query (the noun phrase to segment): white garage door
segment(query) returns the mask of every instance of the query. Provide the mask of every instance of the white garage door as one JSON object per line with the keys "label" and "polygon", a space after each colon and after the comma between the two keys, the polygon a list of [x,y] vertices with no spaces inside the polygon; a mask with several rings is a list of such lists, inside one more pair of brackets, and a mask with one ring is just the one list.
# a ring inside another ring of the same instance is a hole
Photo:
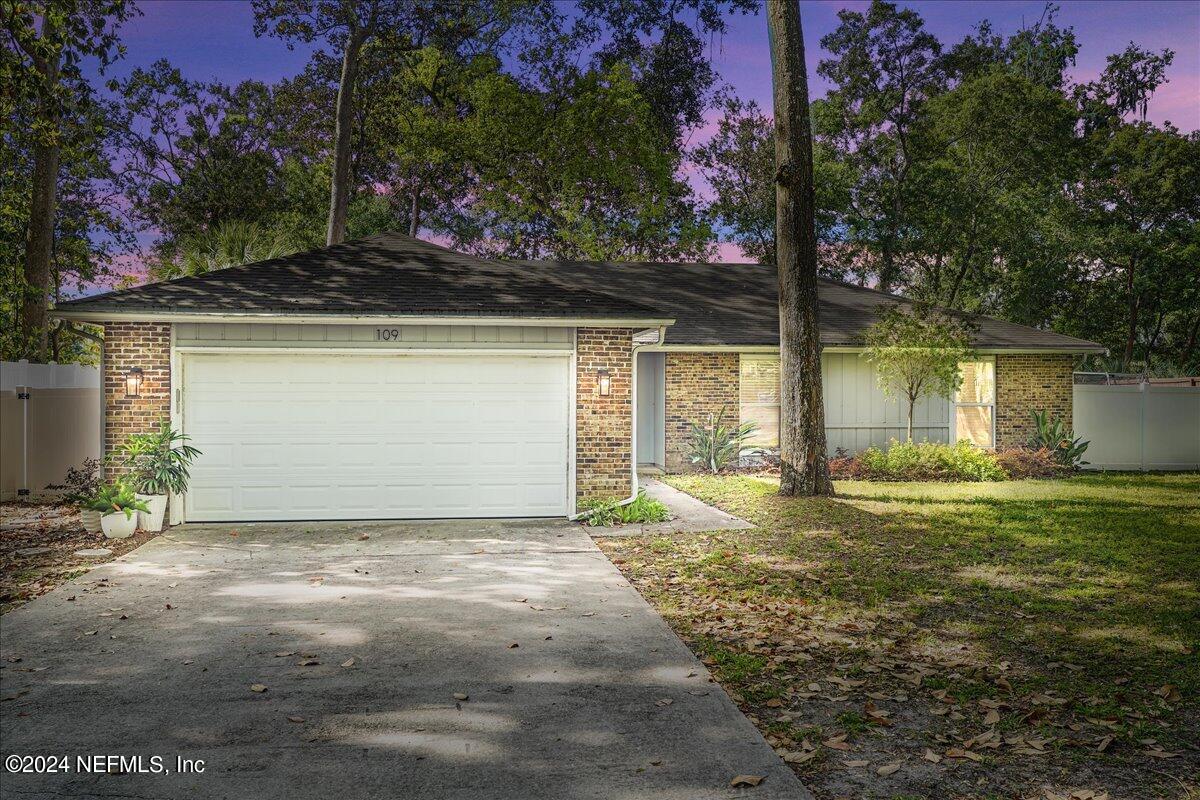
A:
{"label": "white garage door", "polygon": [[183,363],[182,427],[202,453],[195,464],[184,508],[187,521],[406,518],[450,518],[566,515],[568,490],[569,358],[563,357],[448,355],[186,354]]}

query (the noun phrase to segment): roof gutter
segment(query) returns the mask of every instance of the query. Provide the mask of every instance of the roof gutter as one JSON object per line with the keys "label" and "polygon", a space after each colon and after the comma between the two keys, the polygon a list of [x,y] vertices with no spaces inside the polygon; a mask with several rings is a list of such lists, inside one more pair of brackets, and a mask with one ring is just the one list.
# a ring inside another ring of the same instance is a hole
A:
{"label": "roof gutter", "polygon": [[500,326],[527,326],[531,324],[548,327],[613,327],[650,328],[674,325],[675,318],[607,317],[576,317],[521,315],[360,315],[338,314],[298,314],[279,312],[233,312],[215,313],[168,311],[127,312],[75,310],[67,309],[53,309],[48,313],[52,318],[101,324],[105,322],[254,323],[325,324],[437,324],[441,325],[468,324]]}
{"label": "roof gutter", "polygon": [[[775,354],[779,352],[778,345],[681,345],[662,344],[649,346],[644,349],[649,352],[672,352],[683,353],[726,352],[760,354]],[[982,355],[1003,354],[1072,354],[1107,353],[1108,349],[1100,345],[1078,345],[1080,346],[1035,348],[1029,347],[982,347],[974,348],[974,352]],[[824,345],[821,352],[834,353],[858,353],[864,350],[863,346],[847,345]]]}

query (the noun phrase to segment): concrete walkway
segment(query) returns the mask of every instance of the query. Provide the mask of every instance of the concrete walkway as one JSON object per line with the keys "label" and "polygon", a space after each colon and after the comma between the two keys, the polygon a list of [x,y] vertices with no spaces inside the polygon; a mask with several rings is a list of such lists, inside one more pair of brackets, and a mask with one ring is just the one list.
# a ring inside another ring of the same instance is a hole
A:
{"label": "concrete walkway", "polygon": [[[128,762],[114,774],[69,773],[48,775],[4,774],[0,795],[6,797],[267,798],[679,798],[808,798],[805,790],[697,661],[597,549],[580,526],[546,520],[386,524],[331,523],[183,526],[0,618],[0,715],[5,755],[141,756],[148,771],[158,756],[171,774],[145,774]],[[766,776],[755,789],[728,788],[738,773]],[[205,762],[203,774],[178,774],[176,756]]]}
{"label": "concrete walkway", "polygon": [[666,504],[672,512],[672,518],[664,523],[632,524],[615,527],[597,527],[587,529],[592,536],[634,536],[726,530],[747,529],[755,527],[750,523],[709,505],[660,481],[642,476],[638,484],[646,490],[647,495]]}

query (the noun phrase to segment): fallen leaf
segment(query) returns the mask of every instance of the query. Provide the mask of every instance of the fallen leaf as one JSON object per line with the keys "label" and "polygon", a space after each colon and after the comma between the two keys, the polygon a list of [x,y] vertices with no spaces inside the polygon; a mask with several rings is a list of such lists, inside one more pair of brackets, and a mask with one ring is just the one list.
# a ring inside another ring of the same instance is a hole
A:
{"label": "fallen leaf", "polygon": [[761,784],[766,776],[752,775],[736,775],[730,782],[730,786],[734,788],[745,787],[755,787]]}
{"label": "fallen leaf", "polygon": [[1152,749],[1143,751],[1143,755],[1155,758],[1166,759],[1176,758],[1180,754],[1158,749]]}
{"label": "fallen leaf", "polygon": [[353,657],[343,662],[339,665],[344,668],[349,668],[355,666],[355,660]]}
{"label": "fallen leaf", "polygon": [[515,642],[513,642],[508,645],[508,649],[512,649],[517,648],[519,647],[519,643]]}
{"label": "fallen leaf", "polygon": [[952,747],[947,749],[945,754],[947,758],[964,759],[972,760],[978,762],[983,760],[983,756],[973,752],[959,748]]}
{"label": "fallen leaf", "polygon": [[925,760],[936,764],[942,762],[942,757],[927,747],[924,752],[923,757]]}
{"label": "fallen leaf", "polygon": [[266,692],[269,688],[265,685],[260,683],[255,683],[250,686],[250,691],[257,693],[262,693]]}
{"label": "fallen leaf", "polygon": [[369,534],[365,533],[363,533],[357,538],[361,541],[364,541],[369,539],[370,538]]}
{"label": "fallen leaf", "polygon": [[305,721],[303,717],[297,716],[287,716],[288,721],[295,723],[302,723]]}
{"label": "fallen leaf", "polygon": [[995,709],[988,711],[984,718],[984,725],[997,725],[1000,721],[1000,715]]}
{"label": "fallen leaf", "polygon": [[887,776],[895,773],[899,771],[902,765],[902,762],[895,762],[879,767],[876,771],[879,776]]}
{"label": "fallen leaf", "polygon": [[319,660],[312,658],[307,658],[309,659],[304,659],[298,662],[298,666],[310,666],[319,665]]}
{"label": "fallen leaf", "polygon": [[870,762],[866,760],[848,760],[842,762],[844,766],[854,768],[858,768],[867,766]]}
{"label": "fallen leaf", "polygon": [[465,693],[455,693],[453,696],[454,699],[460,701],[465,701],[469,700],[469,695]]}
{"label": "fallen leaf", "polygon": [[281,651],[275,653],[275,657],[290,657],[296,655],[296,651]]}
{"label": "fallen leaf", "polygon": [[1101,753],[1106,751],[1115,739],[1115,737],[1111,735],[1107,735],[1098,741],[1095,748],[1095,751]]}
{"label": "fallen leaf", "polygon": [[800,764],[805,763],[813,759],[819,751],[818,750],[806,751],[808,752],[788,751],[783,755],[783,759],[786,763],[793,764]]}

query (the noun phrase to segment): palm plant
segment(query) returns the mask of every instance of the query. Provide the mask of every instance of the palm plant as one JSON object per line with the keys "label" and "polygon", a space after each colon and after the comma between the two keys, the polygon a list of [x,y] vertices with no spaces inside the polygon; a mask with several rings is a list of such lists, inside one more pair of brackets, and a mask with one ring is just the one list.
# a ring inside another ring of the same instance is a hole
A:
{"label": "palm plant", "polygon": [[1029,448],[1036,450],[1045,449],[1051,451],[1058,462],[1067,467],[1074,469],[1088,463],[1081,459],[1090,443],[1079,437],[1074,437],[1073,433],[1062,418],[1050,417],[1049,411],[1031,411],[1034,429],[1027,441]]}
{"label": "palm plant", "polygon": [[135,485],[143,494],[155,495],[185,492],[190,476],[189,467],[197,456],[201,454],[198,449],[187,444],[189,437],[172,429],[164,420],[157,431],[130,435],[121,447],[121,458]]}
{"label": "palm plant", "polygon": [[117,482],[100,487],[86,503],[87,507],[104,514],[123,512],[128,520],[134,512],[149,512],[146,502],[137,499],[133,487],[122,481]]}
{"label": "palm plant", "polygon": [[702,464],[714,474],[718,473],[730,463],[739,459],[745,442],[757,432],[757,425],[753,422],[730,425],[724,422],[729,406],[723,406],[717,414],[710,414],[707,424],[694,422],[690,423],[690,459],[692,463]]}
{"label": "palm plant", "polygon": [[174,260],[165,262],[154,270],[161,278],[173,278],[203,274],[211,271],[289,255],[301,249],[290,236],[281,231],[269,229],[258,223],[239,220],[228,220],[183,240],[178,254]]}

